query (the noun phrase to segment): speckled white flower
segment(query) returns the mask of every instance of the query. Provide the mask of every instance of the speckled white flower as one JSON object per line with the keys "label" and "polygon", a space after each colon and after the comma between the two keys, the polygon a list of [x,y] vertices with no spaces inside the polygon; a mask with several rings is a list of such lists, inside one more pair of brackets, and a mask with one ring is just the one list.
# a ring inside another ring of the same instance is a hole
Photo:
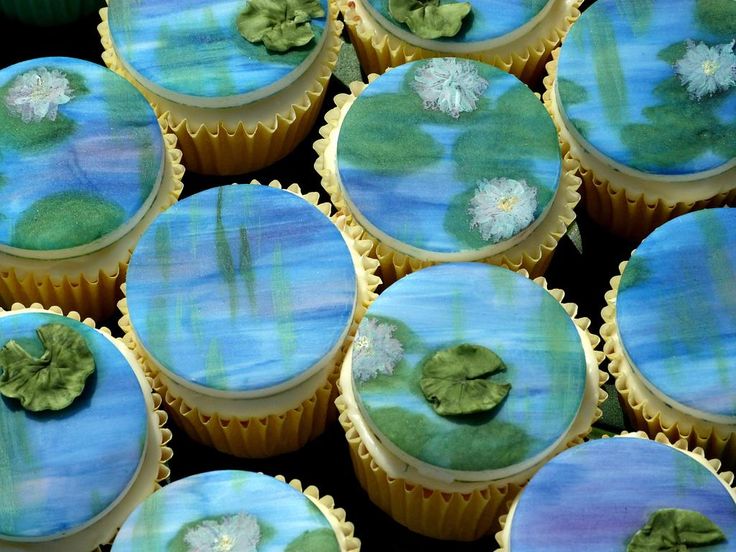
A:
{"label": "speckled white flower", "polygon": [[259,525],[253,516],[245,514],[239,514],[223,518],[221,521],[210,520],[204,521],[188,530],[184,537],[185,542],[188,546],[187,552],[256,552],[261,536]]}
{"label": "speckled white flower", "polygon": [[366,318],[360,326],[353,344],[352,367],[354,377],[359,381],[367,381],[381,374],[390,375],[403,356],[403,346],[393,335],[397,328],[393,324],[383,323],[371,318]]}
{"label": "speckled white flower", "polygon": [[699,100],[703,98],[725,90],[736,85],[736,54],[734,50],[735,40],[728,44],[723,44],[710,47],[701,42],[697,44],[689,40],[685,56],[675,63],[675,69],[682,83],[694,99]]}
{"label": "speckled white flower", "polygon": [[20,116],[25,124],[32,121],[36,122],[46,119],[53,121],[56,119],[59,105],[68,103],[73,97],[73,91],[67,78],[61,71],[55,69],[50,71],[45,66],[22,74],[16,78],[5,96],[5,103],[12,114]]}
{"label": "speckled white flower", "polygon": [[525,182],[507,178],[495,178],[491,180],[484,179],[480,182],[476,191],[470,202],[468,211],[471,217],[471,227],[477,227],[483,239],[495,243],[511,238],[532,223],[537,206],[537,190]]}
{"label": "speckled white flower", "polygon": [[488,86],[488,81],[480,76],[472,62],[453,58],[433,58],[426,62],[424,66],[417,70],[412,86],[421,98],[425,109],[438,110],[457,118],[461,112],[471,112],[477,108],[477,102]]}

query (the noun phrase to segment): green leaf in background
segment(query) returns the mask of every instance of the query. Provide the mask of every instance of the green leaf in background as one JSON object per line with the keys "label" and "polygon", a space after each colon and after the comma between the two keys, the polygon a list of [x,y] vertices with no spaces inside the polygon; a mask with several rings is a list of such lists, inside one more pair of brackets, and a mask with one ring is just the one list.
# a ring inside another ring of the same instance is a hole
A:
{"label": "green leaf in background", "polygon": [[458,2],[446,4],[440,4],[440,0],[389,0],[389,12],[396,21],[407,25],[412,33],[424,39],[432,39],[455,36],[460,30],[464,19],[472,9],[469,2]]}
{"label": "green leaf in background", "polygon": [[692,549],[719,543],[725,541],[725,535],[713,522],[699,512],[680,509],[663,509],[654,513],[643,528],[636,533],[628,544],[626,552],[685,552]]}
{"label": "green leaf in background", "polygon": [[237,19],[237,26],[242,36],[251,43],[258,43],[262,42],[269,51],[278,52],[286,52],[291,49],[308,44],[315,36],[309,20],[315,17],[321,17],[325,15],[319,0],[249,0],[245,8],[239,15]]}
{"label": "green leaf in background", "polygon": [[0,352],[0,365],[3,371],[0,377],[0,394],[9,397],[19,399],[23,408],[30,411],[59,410],[66,408],[83,392],[86,380],[95,370],[94,358],[83,336],[74,329],[62,324],[47,324],[36,330],[45,352],[38,358],[31,355],[14,340],[8,341]]}
{"label": "green leaf in background", "polygon": [[443,416],[472,414],[489,411],[497,406],[506,396],[511,388],[511,384],[498,384],[483,378],[505,369],[503,361],[491,350],[478,345],[462,344],[457,346],[441,350],[427,359],[423,365],[420,385],[423,393],[436,412]]}

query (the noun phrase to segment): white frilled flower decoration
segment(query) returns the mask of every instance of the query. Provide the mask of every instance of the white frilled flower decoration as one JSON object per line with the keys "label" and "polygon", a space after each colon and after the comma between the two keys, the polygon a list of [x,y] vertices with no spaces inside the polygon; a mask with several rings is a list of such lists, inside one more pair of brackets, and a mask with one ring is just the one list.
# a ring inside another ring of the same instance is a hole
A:
{"label": "white frilled flower decoration", "polygon": [[403,356],[403,346],[393,335],[397,328],[393,324],[383,323],[371,318],[366,318],[360,326],[353,344],[352,368],[355,379],[359,381],[367,381],[381,374],[388,375],[392,374],[394,369]]}
{"label": "white frilled flower decoration", "polygon": [[245,514],[238,514],[223,518],[221,521],[210,520],[204,521],[188,530],[184,537],[185,542],[188,546],[187,552],[256,552],[261,536],[260,528],[256,520],[253,516]]}
{"label": "white frilled flower decoration", "polygon": [[67,104],[73,97],[73,91],[67,78],[61,71],[55,69],[50,71],[45,66],[22,74],[15,79],[5,96],[5,104],[11,113],[20,117],[24,123],[37,122],[46,119],[52,121],[56,120],[59,105]]}
{"label": "white frilled flower decoration", "polygon": [[532,223],[537,206],[537,190],[525,182],[507,178],[495,178],[491,180],[484,179],[480,182],[476,191],[470,202],[469,213],[471,217],[471,227],[478,229],[483,239],[495,243],[511,238]]}
{"label": "white frilled flower decoration", "polygon": [[686,52],[683,58],[676,62],[675,69],[680,78],[681,82],[687,89],[692,98],[698,100],[726,90],[731,87],[736,85],[736,53],[734,53],[734,45],[736,41],[710,47],[701,42],[697,44],[689,40]]}
{"label": "white frilled flower decoration", "polygon": [[488,87],[488,81],[480,76],[475,66],[470,61],[453,58],[433,58],[426,62],[424,66],[417,70],[412,86],[422,100],[425,109],[437,110],[450,115],[454,118],[458,118],[461,112],[470,112],[475,110],[479,99]]}

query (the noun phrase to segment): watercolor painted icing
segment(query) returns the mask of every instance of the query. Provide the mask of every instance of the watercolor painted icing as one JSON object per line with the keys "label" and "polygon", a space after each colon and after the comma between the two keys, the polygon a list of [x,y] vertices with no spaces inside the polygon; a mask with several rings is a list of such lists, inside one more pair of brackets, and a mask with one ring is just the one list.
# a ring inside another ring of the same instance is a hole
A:
{"label": "watercolor painted icing", "polygon": [[570,125],[590,147],[621,166],[648,174],[673,177],[723,171],[732,166],[736,157],[736,88],[733,81],[736,68],[730,68],[736,34],[736,2],[729,0],[600,0],[588,9],[571,31],[561,51],[558,70],[558,103]]}
{"label": "watercolor painted icing", "polygon": [[181,201],[160,216],[141,239],[131,259],[126,292],[132,327],[139,341],[169,375],[184,385],[195,385],[204,393],[247,394],[259,395],[294,385],[313,375],[322,360],[340,345],[351,323],[357,289],[356,276],[351,254],[338,228],[314,206],[287,191],[256,185],[235,185],[207,190]]}
{"label": "watercolor painted icing", "polygon": [[736,297],[733,286],[736,276],[736,209],[713,209],[687,214],[673,220],[653,232],[634,252],[623,273],[618,290],[616,320],[622,345],[633,366],[652,390],[670,404],[675,403],[699,417],[727,423],[736,423],[736,378],[733,373],[736,354]]}
{"label": "watercolor painted icing", "polygon": [[[561,157],[555,127],[546,111],[531,91],[514,77],[496,68],[475,61],[441,58],[406,64],[393,69],[372,82],[353,103],[340,127],[337,148],[338,174],[348,203],[357,220],[378,238],[387,237],[397,249],[412,248],[432,257],[470,252],[485,256],[541,219],[556,194],[561,173]],[[511,180],[518,182],[513,188],[506,184]]]}
{"label": "watercolor painted icing", "polygon": [[[554,0],[469,0],[473,10],[470,15],[464,19],[459,33],[452,37],[435,39],[439,42],[454,43],[482,43],[503,38],[537,22]],[[389,0],[364,0],[367,6],[387,29],[399,30],[409,34],[409,27],[396,21],[391,15],[389,9]],[[450,3],[443,0],[441,4]]]}
{"label": "watercolor painted icing", "polygon": [[113,552],[184,552],[237,550],[247,552],[339,552],[340,548],[336,535],[328,519],[307,497],[287,484],[265,475],[241,471],[216,471],[193,476],[177,481],[151,496],[133,512],[121,529],[112,547]]}
{"label": "watercolor painted icing", "polygon": [[[311,18],[309,22],[314,36],[306,45],[281,53],[270,52],[263,43],[251,43],[243,37],[238,29],[237,18],[246,7],[246,0],[183,0],[177,4],[176,17],[172,16],[170,0],[145,0],[131,1],[113,0],[109,2],[108,20],[115,49],[124,65],[147,88],[166,98],[188,105],[207,107],[224,107],[228,105],[240,105],[267,96],[293,81],[306,69],[324,40],[327,15]],[[318,0],[326,15],[328,10],[327,0]]]}
{"label": "watercolor painted icing", "polygon": [[626,545],[637,531],[643,527],[652,514],[661,509],[676,508],[697,511],[712,520],[726,534],[726,542],[694,549],[712,552],[732,551],[736,545],[736,503],[723,482],[707,468],[691,457],[673,447],[647,440],[631,438],[614,438],[588,442],[563,452],[544,466],[524,489],[511,519],[509,552],[587,552],[593,550],[626,550]]}
{"label": "watercolor painted icing", "polygon": [[164,145],[160,127],[153,111],[140,93],[124,79],[96,64],[69,58],[42,58],[19,63],[0,71],[0,123],[6,131],[0,137],[0,249],[26,256],[46,255],[69,256],[79,253],[71,250],[80,247],[101,248],[118,238],[143,217],[157,193],[164,160]]}
{"label": "watercolor painted icing", "polygon": [[94,357],[96,370],[86,383],[83,393],[63,411],[33,413],[23,409],[17,400],[0,397],[0,486],[2,493],[0,504],[0,540],[29,540],[48,539],[73,533],[88,525],[117,503],[134,481],[145,451],[148,423],[148,412],[140,384],[128,361],[110,340],[95,330],[69,318],[47,313],[20,312],[0,316],[0,333],[3,345],[10,340],[15,340],[36,357],[44,350],[35,332],[38,328],[47,324],[62,324],[72,328],[83,336]]}
{"label": "watercolor painted icing", "polygon": [[[522,276],[502,268],[472,263],[458,263],[435,266],[412,274],[392,285],[373,304],[359,327],[352,353],[354,390],[361,411],[382,442],[398,449],[404,454],[436,467],[467,472],[496,470],[534,461],[561,440],[575,419],[581,404],[586,380],[586,363],[580,337],[573,322],[559,303],[545,290]],[[489,412],[459,416],[442,416],[436,413],[420,387],[425,361],[436,353],[463,344],[485,347],[500,357],[506,368],[490,376],[489,381],[500,384],[511,384],[511,390],[501,404]]]}

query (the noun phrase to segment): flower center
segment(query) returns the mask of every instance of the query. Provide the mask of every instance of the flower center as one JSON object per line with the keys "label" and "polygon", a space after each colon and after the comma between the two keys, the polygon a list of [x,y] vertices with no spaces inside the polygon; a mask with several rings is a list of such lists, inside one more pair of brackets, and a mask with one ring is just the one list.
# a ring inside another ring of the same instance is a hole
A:
{"label": "flower center", "polygon": [[370,339],[366,336],[361,336],[356,339],[354,343],[354,347],[360,351],[368,349],[370,345]]}
{"label": "flower center", "polygon": [[42,80],[39,76],[35,76],[33,84],[29,96],[32,102],[38,102],[46,100],[48,93],[47,89],[44,85]]}
{"label": "flower center", "polygon": [[703,61],[702,66],[703,73],[707,76],[713,76],[719,68],[719,64],[715,61],[711,60]]}
{"label": "flower center", "polygon": [[518,201],[518,198],[515,196],[511,196],[502,199],[498,202],[497,207],[501,210],[505,212],[510,212]]}
{"label": "flower center", "polygon": [[233,538],[227,534],[219,536],[215,542],[215,552],[229,552],[234,548],[235,542]]}

